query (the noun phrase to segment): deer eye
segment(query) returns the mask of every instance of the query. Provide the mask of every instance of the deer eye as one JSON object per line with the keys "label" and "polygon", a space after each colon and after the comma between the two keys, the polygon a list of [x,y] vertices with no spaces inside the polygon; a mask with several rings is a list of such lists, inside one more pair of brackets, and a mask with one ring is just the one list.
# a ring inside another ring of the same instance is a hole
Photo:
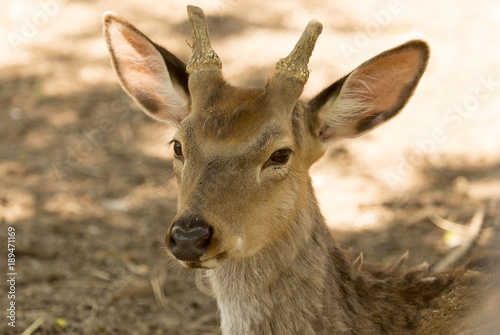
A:
{"label": "deer eye", "polygon": [[272,163],[283,164],[284,164],[288,161],[290,153],[290,150],[288,149],[281,149],[276,151],[271,155],[270,159]]}
{"label": "deer eye", "polygon": [[291,154],[291,150],[289,149],[282,149],[275,151],[264,165],[264,167],[275,165],[283,165],[287,163]]}
{"label": "deer eye", "polygon": [[183,157],[182,146],[179,141],[174,140],[173,142],[173,146],[174,154],[175,158],[181,158]]}

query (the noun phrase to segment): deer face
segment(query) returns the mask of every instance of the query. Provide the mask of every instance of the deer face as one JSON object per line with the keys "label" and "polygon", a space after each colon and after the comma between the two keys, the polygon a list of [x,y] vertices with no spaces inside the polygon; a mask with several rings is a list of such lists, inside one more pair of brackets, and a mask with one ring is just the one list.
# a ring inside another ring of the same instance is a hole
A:
{"label": "deer face", "polygon": [[[292,110],[287,110],[285,106],[277,106],[267,95],[266,89],[237,89],[224,83],[217,89],[218,97],[209,105],[198,108],[192,106],[188,115],[182,121],[172,141],[175,155],[174,169],[179,187],[178,212],[167,232],[166,245],[169,252],[187,266],[200,267],[213,267],[226,258],[249,256],[281,236],[288,227],[289,218],[294,215],[301,186],[307,184],[307,168],[302,160],[294,159],[295,155],[304,156],[301,141],[295,137],[304,134],[305,127],[304,118],[300,118],[298,105],[291,106]],[[269,222],[265,225],[257,225],[256,222]]]}
{"label": "deer face", "polygon": [[412,41],[378,55],[333,84],[308,101],[299,100],[308,76],[307,62],[322,28],[318,21],[311,21],[294,49],[289,56],[277,63],[276,70],[264,88],[235,88],[222,79],[220,60],[210,46],[204,14],[199,8],[187,6],[193,39],[193,55],[187,66],[165,49],[155,44],[130,24],[110,12],[104,15],[105,34],[115,70],[124,90],[152,117],[169,123],[178,130],[171,142],[174,152],[174,169],[179,187],[178,212],[167,230],[166,247],[168,252],[185,266],[213,268],[225,260],[245,258],[270,246],[284,235],[308,205],[311,196],[308,169],[324,152],[326,145],[335,139],[356,136],[379,125],[399,112],[412,94],[427,64],[429,47],[422,41]]}
{"label": "deer face", "polygon": [[[301,196],[301,190],[308,182],[307,168],[314,161],[303,135],[307,134],[304,119],[300,117],[304,110],[296,106],[295,111],[276,111],[266,102],[265,90],[259,89],[237,90],[236,98],[229,104],[223,95],[234,96],[234,88],[226,87],[221,90],[222,105],[215,104],[210,110],[194,111],[183,120],[172,142],[175,152],[174,169],[179,187],[178,212],[167,233],[167,249],[176,257],[189,266],[214,266],[225,258],[244,257],[252,254],[281,236],[289,228],[287,224],[296,213]],[[309,162],[297,158],[309,156]],[[322,152],[317,150],[315,155],[319,156]]]}

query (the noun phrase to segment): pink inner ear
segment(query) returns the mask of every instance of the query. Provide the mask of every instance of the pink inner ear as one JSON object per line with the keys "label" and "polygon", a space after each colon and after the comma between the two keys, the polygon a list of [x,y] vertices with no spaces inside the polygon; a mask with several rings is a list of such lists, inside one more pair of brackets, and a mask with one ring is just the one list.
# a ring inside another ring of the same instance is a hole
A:
{"label": "pink inner ear", "polygon": [[319,110],[318,117],[321,128],[319,136],[325,143],[333,138],[346,137],[354,137],[382,123],[397,114],[404,106],[412,94],[419,80],[425,69],[428,57],[428,47],[426,43],[421,41],[412,41],[385,52],[364,63],[348,75],[337,96],[333,95],[327,103]]}
{"label": "pink inner ear", "polygon": [[358,92],[357,100],[361,103],[367,106],[371,106],[370,111],[379,112],[389,111],[403,103],[399,100],[406,98],[403,93],[412,86],[422,67],[423,61],[423,55],[422,50],[415,48],[410,48],[399,50],[393,53],[374,60],[356,70],[351,74],[352,80],[350,90]]}
{"label": "pink inner ear", "polygon": [[167,70],[165,65],[161,60],[161,55],[148,40],[145,39],[132,30],[129,30],[122,35],[126,48],[124,57],[129,57],[132,63],[129,70],[133,70],[145,75],[154,77],[156,73],[161,73]]}
{"label": "pink inner ear", "polygon": [[153,47],[149,41],[132,29],[124,25],[114,22],[109,28],[110,39],[112,44],[116,59],[116,65],[121,76],[122,83],[128,90],[136,92],[141,92],[141,96],[148,96],[148,100],[155,99],[160,102],[162,98],[158,95],[156,90],[160,85],[160,81],[159,74],[163,73],[167,71],[166,66],[161,61],[161,56],[157,50]]}
{"label": "pink inner ear", "polygon": [[162,55],[150,41],[139,31],[122,19],[115,17],[105,17],[107,39],[115,68],[121,83],[126,92],[136,100],[146,112],[157,119],[175,124],[179,123],[187,113],[187,104],[188,98],[183,91],[177,91],[174,86]]}

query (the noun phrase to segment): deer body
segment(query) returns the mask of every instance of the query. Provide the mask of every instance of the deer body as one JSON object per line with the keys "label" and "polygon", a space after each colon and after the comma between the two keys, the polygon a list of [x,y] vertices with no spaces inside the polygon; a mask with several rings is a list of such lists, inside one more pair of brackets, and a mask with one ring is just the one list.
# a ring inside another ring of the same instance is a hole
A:
{"label": "deer body", "polygon": [[[221,317],[223,334],[395,334],[434,334],[493,334],[489,325],[474,325],[471,311],[477,311],[477,305],[470,309],[481,282],[478,273],[464,269],[460,269],[437,277],[429,274],[426,266],[417,267],[409,271],[396,267],[365,269],[353,274],[353,263],[333,241],[316,204],[310,185],[308,185],[310,205],[307,212],[299,213],[291,224],[293,228],[274,246],[243,261],[228,261],[207,272],[217,300]],[[455,298],[467,303],[457,308]],[[430,306],[444,304],[438,312]],[[445,315],[437,314],[440,310]],[[487,327],[482,332],[481,326]],[[460,296],[456,296],[458,289]]]}
{"label": "deer body", "polygon": [[425,69],[429,55],[427,43],[420,41],[411,41],[374,57],[309,100],[299,99],[309,74],[307,63],[322,28],[318,21],[311,21],[291,54],[277,62],[275,71],[264,88],[235,88],[223,80],[220,60],[210,46],[204,14],[199,8],[188,6],[193,42],[193,56],[187,65],[162,47],[154,43],[129,23],[112,13],[104,15],[105,34],[114,67],[124,90],[151,116],[177,128],[172,142],[175,157],[173,165],[179,187],[178,211],[167,231],[166,251],[187,268],[206,268],[220,310],[223,335],[273,334],[491,334],[491,322],[475,323],[473,303],[478,301],[485,276],[475,270],[462,268],[438,275],[430,275],[425,266],[406,270],[401,263],[387,268],[362,266],[362,258],[351,261],[333,241],[318,207],[308,172],[310,166],[322,156],[328,143],[339,138],[355,137],[390,119],[402,109],[414,91]]}

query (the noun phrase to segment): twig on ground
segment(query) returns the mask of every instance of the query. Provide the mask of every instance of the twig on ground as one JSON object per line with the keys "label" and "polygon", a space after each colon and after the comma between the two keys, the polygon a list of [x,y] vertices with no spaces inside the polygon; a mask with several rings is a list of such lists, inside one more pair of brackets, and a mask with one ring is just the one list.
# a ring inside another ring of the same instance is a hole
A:
{"label": "twig on ground", "polygon": [[461,224],[450,221],[443,218],[442,218],[436,214],[434,214],[430,216],[430,220],[437,226],[442,229],[459,235],[464,236],[468,235],[469,226]]}
{"label": "twig on ground", "polygon": [[183,307],[183,306],[179,304],[174,301],[167,298],[164,292],[163,287],[165,280],[165,274],[161,273],[160,275],[156,276],[151,279],[151,286],[152,286],[155,298],[159,307],[165,309],[169,306],[173,308],[182,315],[186,317],[186,312]]}
{"label": "twig on ground", "polygon": [[33,323],[25,330],[20,334],[22,335],[30,335],[34,333],[46,320],[46,318],[47,317],[43,316],[39,318]]}
{"label": "twig on ground", "polygon": [[[463,227],[464,232],[462,233],[464,240],[458,247],[454,249],[444,258],[432,267],[432,272],[440,272],[455,265],[466,255],[467,255],[480,234],[481,229],[484,222],[485,208],[480,206],[476,211],[473,217],[468,225],[463,226],[450,221],[451,225],[446,222],[446,226],[452,228],[450,231],[457,233],[459,229],[455,230],[457,226]],[[442,223],[447,220],[439,218],[438,222]],[[435,224],[446,230],[450,230],[443,228],[441,225]]]}
{"label": "twig on ground", "polygon": [[497,199],[496,202],[497,209],[493,223],[493,226],[496,227],[500,227],[500,199]]}

